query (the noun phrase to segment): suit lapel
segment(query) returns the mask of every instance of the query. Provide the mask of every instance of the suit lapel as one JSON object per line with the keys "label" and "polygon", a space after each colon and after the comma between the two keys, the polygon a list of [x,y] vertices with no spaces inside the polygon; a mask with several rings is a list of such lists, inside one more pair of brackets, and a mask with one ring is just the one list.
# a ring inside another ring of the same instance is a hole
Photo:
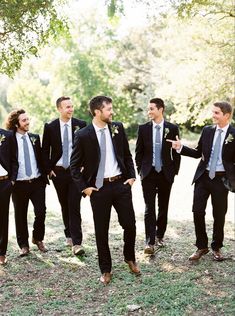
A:
{"label": "suit lapel", "polygon": [[108,124],[108,128],[110,133],[111,140],[113,145],[115,155],[117,158],[118,153],[117,146],[116,140],[117,142],[117,134],[114,134],[112,137],[112,129],[111,131],[112,126],[115,126],[113,125],[117,126],[117,125],[110,123],[112,124]]}
{"label": "suit lapel", "polygon": [[60,122],[58,118],[56,121],[55,119],[55,130],[54,128],[55,132],[55,136],[59,145],[61,148],[62,150],[62,136],[60,130]]}
{"label": "suit lapel", "polygon": [[91,123],[88,127],[89,139],[90,137],[91,144],[93,144],[97,149],[98,154],[99,152],[99,145],[95,130],[92,124]]}

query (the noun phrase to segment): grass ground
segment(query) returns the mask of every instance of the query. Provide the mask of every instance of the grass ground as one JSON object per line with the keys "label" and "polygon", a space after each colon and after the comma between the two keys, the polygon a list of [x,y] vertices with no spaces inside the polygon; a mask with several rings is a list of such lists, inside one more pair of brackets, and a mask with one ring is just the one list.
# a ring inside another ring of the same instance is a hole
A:
{"label": "grass ground", "polygon": [[[112,216],[110,231],[110,245],[113,261],[113,278],[111,284],[105,287],[98,282],[100,274],[98,267],[95,240],[93,229],[92,215],[88,198],[82,200],[82,212],[84,236],[84,246],[86,250],[86,256],[78,258],[71,255],[71,250],[64,245],[63,229],[59,205],[52,185],[47,188],[47,212],[45,241],[49,249],[48,253],[40,254],[35,245],[31,245],[31,252],[29,256],[23,258],[19,257],[15,236],[13,212],[11,207],[10,226],[10,237],[8,251],[8,264],[4,267],[0,267],[0,315],[98,315],[113,315],[117,316],[142,315],[176,316],[181,315],[234,315],[235,307],[233,298],[234,284],[234,195],[229,194],[229,206],[225,229],[225,238],[223,252],[226,258],[223,262],[213,262],[211,253],[207,254],[198,263],[193,264],[188,261],[188,257],[194,250],[194,231],[191,208],[193,188],[190,184],[196,164],[194,160],[183,157],[181,171],[175,182],[172,192],[169,210],[169,222],[165,240],[167,245],[161,249],[157,249],[155,255],[146,257],[143,253],[144,239],[143,214],[144,207],[139,178],[133,188],[133,198],[137,223],[137,241],[136,246],[137,258],[143,274],[137,277],[129,272],[127,265],[123,262],[122,249],[122,231],[117,222],[115,211]],[[207,222],[208,236],[211,237],[212,227],[211,209],[208,203],[207,214]],[[32,206],[30,206],[29,215],[29,226],[31,231],[33,216]]]}

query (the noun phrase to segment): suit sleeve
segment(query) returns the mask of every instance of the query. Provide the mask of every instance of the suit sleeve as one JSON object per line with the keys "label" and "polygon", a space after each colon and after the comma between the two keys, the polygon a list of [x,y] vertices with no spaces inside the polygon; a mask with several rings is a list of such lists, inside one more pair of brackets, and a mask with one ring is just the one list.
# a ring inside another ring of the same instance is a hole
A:
{"label": "suit sleeve", "polygon": [[50,133],[48,124],[46,123],[44,126],[43,136],[42,143],[42,156],[44,164],[44,167],[47,174],[49,174],[51,170],[50,163],[50,152],[51,148],[50,139]]}
{"label": "suit sleeve", "polygon": [[127,172],[127,178],[135,178],[136,176],[135,172],[134,165],[131,152],[130,152],[128,140],[123,126],[121,123],[123,133],[124,141],[123,140],[124,146],[124,161]]}
{"label": "suit sleeve", "polygon": [[[179,171],[180,166],[181,158],[180,154],[178,153],[174,150],[172,150],[173,162],[174,160],[175,174],[177,175]],[[179,129],[177,125],[175,131],[175,139],[176,141],[176,136],[180,137],[178,136],[181,136],[179,134]]]}
{"label": "suit sleeve", "polygon": [[199,140],[198,144],[196,148],[192,148],[185,146],[183,146],[181,151],[180,153],[181,155],[190,157],[198,159],[199,158],[201,158],[202,154],[202,139],[204,135],[205,131],[205,129],[203,129],[202,133]]}
{"label": "suit sleeve", "polygon": [[140,173],[142,161],[144,152],[144,148],[143,139],[141,134],[141,130],[139,126],[138,130],[138,134],[136,143],[135,154],[135,160],[137,168],[138,173]]}
{"label": "suit sleeve", "polygon": [[18,168],[19,166],[16,151],[17,153],[17,147],[16,149],[17,144],[14,136],[12,135],[11,135],[9,140],[10,150],[10,156],[11,174],[11,181],[16,181],[17,176],[18,172]]}
{"label": "suit sleeve", "polygon": [[84,164],[83,162],[84,160],[84,154],[82,144],[82,140],[78,131],[75,136],[72,154],[71,153],[70,166],[71,175],[79,191],[82,191],[89,186],[85,180],[82,173]]}

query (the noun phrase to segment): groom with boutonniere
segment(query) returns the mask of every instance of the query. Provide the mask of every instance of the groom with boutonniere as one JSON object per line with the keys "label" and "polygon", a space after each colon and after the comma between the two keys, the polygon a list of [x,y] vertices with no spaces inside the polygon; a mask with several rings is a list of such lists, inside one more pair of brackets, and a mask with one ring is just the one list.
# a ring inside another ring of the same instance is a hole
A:
{"label": "groom with boutonniere", "polygon": [[212,212],[214,220],[211,246],[214,260],[219,261],[224,260],[221,250],[223,246],[225,217],[227,210],[227,199],[229,190],[235,193],[235,128],[229,123],[232,116],[232,106],[226,102],[217,102],[213,104],[212,113],[212,120],[214,124],[203,128],[198,144],[196,148],[190,148],[181,144],[180,140],[175,141],[167,140],[172,143],[172,147],[178,151],[182,155],[197,158],[201,158],[194,176],[193,183],[195,183],[194,191],[193,208],[194,222],[196,238],[196,244],[197,250],[188,259],[192,261],[199,260],[201,257],[209,252],[208,245],[208,239],[206,231],[205,216],[205,210],[209,196],[211,196]]}
{"label": "groom with boutonniere", "polygon": [[100,282],[106,285],[111,281],[112,273],[112,263],[109,245],[109,225],[112,205],[118,214],[118,220],[124,231],[124,247],[123,251],[124,259],[133,274],[140,274],[140,270],[136,262],[135,253],[135,239],[136,235],[135,216],[132,201],[132,196],[131,187],[135,180],[135,173],[134,166],[127,139],[122,123],[118,122],[112,122],[113,110],[112,103],[112,99],[106,96],[96,96],[90,102],[90,111],[93,117],[92,123],[76,133],[73,152],[72,151],[70,166],[72,176],[79,190],[85,196],[89,196],[92,207],[98,255],[99,265],[101,272]]}

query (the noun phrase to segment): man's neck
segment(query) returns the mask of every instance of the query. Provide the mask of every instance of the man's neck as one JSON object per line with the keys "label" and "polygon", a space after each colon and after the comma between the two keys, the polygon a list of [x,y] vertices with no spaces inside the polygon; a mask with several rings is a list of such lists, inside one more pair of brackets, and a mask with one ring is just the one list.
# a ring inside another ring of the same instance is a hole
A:
{"label": "man's neck", "polygon": [[107,124],[107,123],[103,121],[98,119],[95,117],[93,119],[93,123],[98,127],[100,128],[104,128]]}
{"label": "man's neck", "polygon": [[68,120],[68,118],[64,118],[60,117],[60,120],[64,123],[66,123],[70,121],[70,117]]}
{"label": "man's neck", "polygon": [[160,124],[163,120],[163,117],[159,117],[161,118],[157,118],[153,120],[156,124]]}

